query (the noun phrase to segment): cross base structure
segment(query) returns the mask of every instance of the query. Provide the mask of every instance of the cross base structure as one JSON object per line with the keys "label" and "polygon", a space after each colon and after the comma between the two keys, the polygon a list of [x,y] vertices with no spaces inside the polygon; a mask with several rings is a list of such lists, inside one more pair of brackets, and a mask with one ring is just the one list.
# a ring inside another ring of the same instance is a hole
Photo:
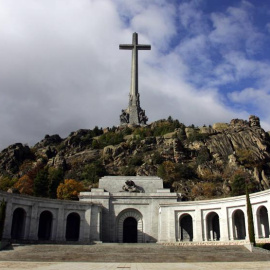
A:
{"label": "cross base structure", "polygon": [[148,120],[147,116],[145,114],[145,110],[143,110],[140,106],[139,92],[136,97],[130,95],[129,98],[129,105],[127,109],[126,110],[122,110],[122,114],[120,116],[120,124],[123,125],[131,124],[132,125],[146,125],[146,123]]}

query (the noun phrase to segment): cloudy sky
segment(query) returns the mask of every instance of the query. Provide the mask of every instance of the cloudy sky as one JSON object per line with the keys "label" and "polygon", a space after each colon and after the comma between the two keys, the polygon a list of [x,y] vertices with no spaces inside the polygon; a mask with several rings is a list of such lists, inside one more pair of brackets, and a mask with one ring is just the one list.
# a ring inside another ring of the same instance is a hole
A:
{"label": "cloudy sky", "polygon": [[118,125],[120,112],[127,107],[130,82],[131,51],[119,50],[119,44],[132,43],[132,32],[138,32],[140,44],[151,44],[151,51],[139,51],[139,90],[141,97],[141,107],[145,110],[150,122],[170,116],[187,125],[195,124],[199,126],[212,124],[216,122],[228,122],[234,118],[248,119],[249,115],[254,114],[260,117],[263,128],[270,131],[270,0],[106,0],[0,0],[0,150],[18,141],[32,145],[43,139],[46,134],[58,134],[64,138],[71,132],[81,128],[110,127]]}

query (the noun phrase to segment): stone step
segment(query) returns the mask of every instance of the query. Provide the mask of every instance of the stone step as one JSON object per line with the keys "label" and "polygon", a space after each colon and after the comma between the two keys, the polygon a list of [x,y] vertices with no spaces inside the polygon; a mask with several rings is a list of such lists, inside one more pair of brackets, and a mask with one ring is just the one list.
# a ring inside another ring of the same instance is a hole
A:
{"label": "stone step", "polygon": [[173,263],[182,262],[226,262],[233,261],[237,262],[246,261],[270,261],[269,253],[251,252],[244,247],[239,245],[233,246],[177,246],[176,245],[166,246],[158,244],[105,244],[83,245],[46,245],[48,244],[31,245],[21,244],[17,243],[9,248],[0,252],[0,261],[47,261],[56,262],[54,261],[75,262],[131,262],[135,263],[137,262],[154,263],[169,262]]}

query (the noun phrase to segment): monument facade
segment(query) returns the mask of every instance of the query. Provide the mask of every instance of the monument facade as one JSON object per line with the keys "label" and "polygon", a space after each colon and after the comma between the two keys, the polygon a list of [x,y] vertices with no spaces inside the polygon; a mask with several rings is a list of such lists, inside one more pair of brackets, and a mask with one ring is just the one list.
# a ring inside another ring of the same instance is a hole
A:
{"label": "monument facade", "polygon": [[[91,192],[80,192],[80,201],[65,201],[41,198],[4,192],[0,191],[0,200],[4,199],[7,203],[6,216],[3,237],[4,239],[37,241],[47,241],[53,243],[65,243],[69,242],[86,243],[98,242],[135,243],[147,243],[151,242],[185,244],[192,243],[207,245],[212,243],[219,244],[243,244],[248,242],[248,225],[245,195],[220,199],[199,201],[180,201],[180,194],[173,193],[168,189],[163,188],[163,180],[157,177],[125,176],[107,176],[100,179],[98,188],[92,188]],[[250,194],[254,222],[256,242],[269,242],[270,198],[270,190]]]}
{"label": "monument facade", "polygon": [[138,50],[150,50],[152,46],[148,45],[138,44],[138,34],[133,32],[132,44],[125,44],[119,45],[119,48],[125,50],[132,50],[131,74],[131,83],[129,97],[129,104],[127,109],[123,110],[120,116],[120,124],[123,125],[131,124],[134,125],[145,125],[148,120],[147,115],[146,117],[145,112],[140,106],[140,95],[138,89]]}

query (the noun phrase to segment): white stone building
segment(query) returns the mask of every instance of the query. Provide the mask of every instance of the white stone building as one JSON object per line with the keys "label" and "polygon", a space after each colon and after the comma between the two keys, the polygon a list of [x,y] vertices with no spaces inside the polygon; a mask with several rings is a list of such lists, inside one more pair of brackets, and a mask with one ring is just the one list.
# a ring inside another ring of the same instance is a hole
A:
{"label": "white stone building", "polygon": [[[80,243],[90,243],[95,241],[110,242],[137,242],[141,243],[154,242],[179,242],[183,241],[204,242],[214,241],[227,242],[238,240],[248,240],[246,206],[246,196],[200,201],[180,201],[179,195],[163,188],[163,180],[157,177],[135,177],[107,176],[100,179],[98,188],[80,194],[80,201],[66,201],[38,198],[22,195],[0,192],[0,200],[5,199],[7,203],[6,215],[3,239],[21,239],[33,241],[48,241],[58,243],[69,241],[76,241]],[[262,238],[269,238],[269,229],[270,189],[262,192],[251,194],[250,199],[252,205],[256,240]]]}

